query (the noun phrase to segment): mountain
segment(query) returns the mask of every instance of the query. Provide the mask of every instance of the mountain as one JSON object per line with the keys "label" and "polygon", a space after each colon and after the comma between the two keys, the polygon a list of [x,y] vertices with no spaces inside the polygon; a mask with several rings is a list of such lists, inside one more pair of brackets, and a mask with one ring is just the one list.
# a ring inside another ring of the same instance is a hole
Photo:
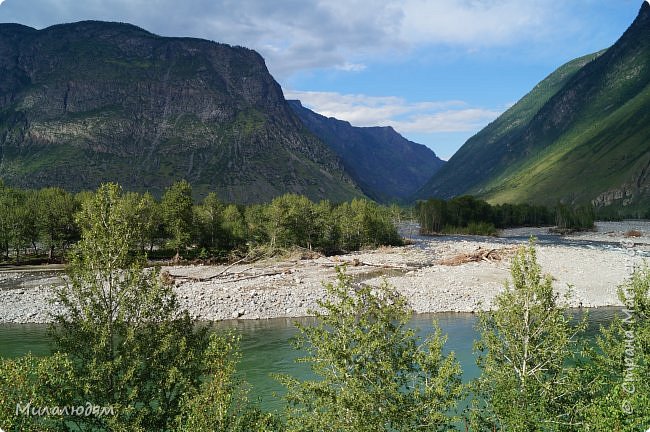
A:
{"label": "mountain", "polygon": [[527,95],[495,121],[465,143],[441,170],[415,195],[419,198],[435,196],[444,198],[464,194],[478,195],[492,202],[530,202],[553,204],[559,201],[572,204],[592,202],[597,205],[639,208],[650,206],[650,5],[645,0],[635,21],[617,42],[607,50],[574,60],[561,67],[540,83]]}
{"label": "mountain", "polygon": [[418,190],[444,163],[433,151],[426,146],[409,141],[396,132],[392,127],[354,127],[348,122],[322,116],[306,108],[298,100],[290,101],[290,106],[310,131],[318,137],[340,156],[347,171],[367,196],[379,201],[388,202],[405,200]]}
{"label": "mountain", "polygon": [[334,152],[306,129],[287,104],[280,87],[269,73],[261,56],[252,50],[197,39],[160,37],[128,24],[86,21],[37,30],[17,24],[0,24],[0,176],[6,184],[33,188],[56,185],[73,191],[96,187],[103,181],[119,181],[126,189],[150,191],[157,195],[175,180],[186,178],[199,197],[214,189],[225,200],[244,203],[263,201],[286,192],[302,193],[313,199],[343,200],[362,195]]}

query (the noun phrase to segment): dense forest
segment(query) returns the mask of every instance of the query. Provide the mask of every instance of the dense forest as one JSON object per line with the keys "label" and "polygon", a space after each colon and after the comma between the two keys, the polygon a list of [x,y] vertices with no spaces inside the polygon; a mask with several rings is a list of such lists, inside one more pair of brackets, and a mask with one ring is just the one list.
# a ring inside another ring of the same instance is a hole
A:
{"label": "dense forest", "polygon": [[595,209],[591,206],[585,206],[571,207],[563,204],[559,204],[553,208],[539,205],[523,204],[505,204],[493,205],[470,196],[461,196],[446,201],[439,199],[430,199],[426,201],[419,201],[416,205],[416,213],[421,229],[422,234],[442,233],[447,234],[453,233],[487,235],[496,235],[496,229],[526,226],[555,226],[560,230],[577,230],[592,229],[596,218]]}
{"label": "dense forest", "polygon": [[[124,215],[136,229],[137,242],[133,246],[147,252],[151,258],[168,258],[172,257],[225,259],[230,256],[249,252],[254,249],[266,253],[273,253],[295,247],[305,248],[328,254],[384,245],[402,244],[394,223],[400,209],[381,206],[369,200],[359,199],[337,204],[326,201],[315,203],[302,195],[288,194],[276,198],[269,203],[244,206],[221,202],[213,192],[209,194],[200,202],[194,203],[191,185],[184,180],[170,186],[159,201],[148,193],[123,192],[119,199],[126,203]],[[0,185],[0,251],[4,260],[13,262],[62,260],[70,246],[79,240],[84,220],[78,216],[83,203],[93,198],[95,192],[82,192],[74,195],[60,188],[46,188],[38,190],[20,190]]]}

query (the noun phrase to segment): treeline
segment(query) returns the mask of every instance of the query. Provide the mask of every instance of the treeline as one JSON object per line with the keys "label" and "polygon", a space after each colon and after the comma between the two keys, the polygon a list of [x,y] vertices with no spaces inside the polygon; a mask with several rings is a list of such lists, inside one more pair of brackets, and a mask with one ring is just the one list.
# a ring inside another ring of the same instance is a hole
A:
{"label": "treeline", "polygon": [[[395,210],[381,206],[371,201],[359,199],[339,204],[323,201],[315,203],[303,196],[292,194],[283,195],[266,204],[244,205],[227,204],[219,200],[215,193],[211,193],[198,203],[193,201],[191,184],[181,180],[169,187],[159,201],[148,193],[124,192],[119,198],[127,203],[125,217],[136,227],[137,239],[132,246],[160,258],[178,255],[204,258],[223,257],[234,251],[244,252],[254,248],[263,248],[271,252],[294,247],[300,247],[325,253],[358,250],[365,247],[401,244],[394,222]],[[70,246],[79,240],[82,222],[77,216],[85,201],[93,198],[95,192],[70,193],[57,187],[38,190],[22,190],[6,187],[0,183],[0,251],[5,260],[23,261],[27,258],[42,257],[50,260],[63,258]]]}
{"label": "treeline", "polygon": [[485,235],[495,235],[497,229],[526,226],[549,226],[554,225],[563,230],[577,230],[593,228],[596,215],[592,206],[583,206],[574,208],[561,204],[551,208],[539,205],[523,204],[505,204],[493,205],[470,196],[460,196],[447,201],[439,199],[430,199],[426,201],[419,201],[416,205],[416,214],[423,234],[442,233],[455,233]]}

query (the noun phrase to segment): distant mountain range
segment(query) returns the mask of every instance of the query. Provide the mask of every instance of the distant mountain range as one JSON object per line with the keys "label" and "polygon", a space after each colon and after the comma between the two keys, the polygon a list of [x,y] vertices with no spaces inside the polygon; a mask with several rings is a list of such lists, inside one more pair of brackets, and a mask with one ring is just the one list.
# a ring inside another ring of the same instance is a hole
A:
{"label": "distant mountain range", "polygon": [[405,200],[422,187],[425,182],[446,163],[438,158],[434,152],[426,146],[412,142],[400,135],[391,127],[354,127],[348,122],[326,117],[307,109],[298,100],[288,101],[291,107],[308,129],[318,137],[340,156],[347,171],[367,196],[376,200],[384,202]]}
{"label": "distant mountain range", "polygon": [[496,120],[465,143],[453,157],[415,194],[416,198],[441,197],[446,198],[463,194],[474,194],[494,202],[520,202],[584,204],[592,202],[599,206],[613,206],[633,208],[650,208],[650,5],[644,1],[637,18],[620,39],[609,49],[577,59],[564,65],[540,83],[528,94]]}

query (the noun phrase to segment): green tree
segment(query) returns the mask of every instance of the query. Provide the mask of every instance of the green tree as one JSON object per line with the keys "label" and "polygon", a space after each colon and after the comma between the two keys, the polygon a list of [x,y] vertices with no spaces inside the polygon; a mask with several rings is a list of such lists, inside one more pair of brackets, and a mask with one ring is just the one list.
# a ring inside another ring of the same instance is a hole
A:
{"label": "green tree", "polygon": [[602,328],[595,347],[591,345],[586,355],[586,361],[582,363],[580,379],[575,385],[584,390],[578,412],[583,413],[581,431],[620,431],[624,432],[643,431],[650,425],[650,341],[650,269],[646,266],[636,269],[631,278],[619,287],[618,297],[625,306],[621,314],[606,328]]}
{"label": "green tree", "polygon": [[265,209],[265,205],[256,204],[246,206],[243,210],[245,216],[241,218],[239,210],[234,206],[229,206],[224,212],[224,225],[226,225],[234,238],[240,237],[235,233],[241,232],[239,220],[245,221],[245,230],[241,235],[241,243],[248,242],[250,246],[256,246],[265,244],[269,242],[268,232],[267,228],[268,224],[267,217],[268,213]]}
{"label": "green tree", "polygon": [[72,195],[60,188],[46,188],[39,191],[40,208],[38,221],[43,241],[48,250],[48,255],[49,259],[53,259],[56,248],[64,252],[68,245],[78,238],[78,230],[74,216],[79,207],[77,201]]}
{"label": "green tree", "polygon": [[405,301],[386,282],[377,288],[354,285],[343,269],[338,269],[338,283],[325,286],[330,299],[319,303],[323,311],[315,311],[316,325],[299,327],[300,333],[295,342],[296,348],[306,350],[307,355],[298,361],[309,363],[317,379],[301,381],[288,376],[280,377],[288,391],[288,431],[408,431],[419,430],[436,431],[449,429],[453,419],[448,413],[455,407],[462,390],[460,379],[461,369],[453,354],[445,356],[442,351],[445,340],[439,330],[421,344],[414,330],[406,327],[410,314]]}
{"label": "green tree", "polygon": [[[72,399],[72,391],[70,385],[73,379],[73,367],[71,361],[66,355],[58,354],[39,358],[29,354],[15,359],[0,359],[0,427],[8,431],[26,431],[43,432],[69,430],[65,426],[65,415],[48,411],[53,407],[66,407]],[[40,413],[44,415],[32,415]]]}
{"label": "green tree", "polygon": [[345,202],[338,205],[333,212],[333,218],[335,219],[338,229],[339,236],[338,240],[337,249],[348,251],[359,250],[362,244],[362,230],[361,221],[355,218],[355,212],[350,202]]}
{"label": "green tree", "polygon": [[34,255],[38,253],[38,243],[41,237],[39,222],[39,213],[41,210],[42,202],[41,204],[38,191],[32,190],[25,191],[26,192],[22,218],[23,218],[22,231],[21,235],[26,243],[32,247]]}
{"label": "green tree", "polygon": [[516,254],[511,267],[513,285],[506,284],[506,290],[496,297],[493,311],[480,314],[478,323],[482,338],[475,344],[479,355],[478,364],[483,374],[472,384],[476,395],[471,412],[474,430],[490,430],[494,428],[512,431],[555,430],[570,430],[577,422],[575,408],[580,390],[574,386],[570,370],[564,365],[576,362],[575,354],[579,335],[584,331],[586,320],[574,327],[565,306],[558,303],[558,295],[554,294],[550,276],[543,277],[537,260],[533,239],[527,248],[523,248]]}
{"label": "green tree", "polygon": [[64,307],[64,312],[56,316],[52,332],[58,350],[69,355],[74,366],[74,405],[90,402],[96,405],[114,407],[115,417],[86,417],[69,419],[81,430],[168,430],[179,413],[183,394],[199,386],[203,365],[201,356],[207,344],[206,330],[197,330],[186,311],[181,312],[171,287],[161,283],[158,269],[145,269],[142,254],[134,254],[139,240],[137,229],[133,224],[133,200],[125,200],[118,185],[108,184],[100,187],[92,199],[85,201],[77,219],[82,231],[81,239],[73,249],[68,270],[68,284],[56,290],[56,298]]}
{"label": "green tree", "polygon": [[140,217],[141,241],[143,251],[146,247],[151,252],[156,244],[157,240],[162,237],[162,218],[160,212],[160,205],[149,192],[142,195]]}
{"label": "green tree", "polygon": [[8,261],[12,248],[16,253],[16,260],[23,244],[21,236],[22,231],[22,218],[24,211],[24,196],[19,190],[3,187],[0,190],[0,240],[5,257]]}
{"label": "green tree", "polygon": [[233,334],[226,334],[222,336],[212,333],[210,337],[210,344],[204,355],[204,361],[206,365],[206,379],[198,390],[187,394],[184,399],[183,409],[177,420],[177,432],[210,431],[239,432],[267,431],[282,431],[281,424],[274,416],[264,413],[248,401],[247,389],[236,374],[237,365],[241,358],[241,354],[239,350],[239,338]]}
{"label": "green tree", "polygon": [[222,248],[226,247],[227,237],[223,227],[223,214],[226,206],[220,201],[215,192],[210,192],[200,205],[195,207],[196,219],[199,231],[199,241],[201,245],[213,249]]}
{"label": "green tree", "polygon": [[314,222],[312,227],[315,231],[313,234],[313,243],[316,248],[326,253],[336,252],[340,247],[339,243],[340,239],[340,232],[338,224],[334,214],[334,207],[331,202],[324,200],[315,205],[314,212]]}
{"label": "green tree", "polygon": [[162,212],[165,229],[168,239],[168,246],[176,251],[176,259],[179,259],[181,250],[189,246],[192,240],[193,222],[193,208],[192,189],[190,184],[185,180],[181,180],[171,185],[165,192],[162,198],[160,207]]}
{"label": "green tree", "polygon": [[266,216],[265,220],[268,239],[271,249],[285,249],[294,246],[300,246],[311,249],[315,235],[315,228],[314,224],[315,214],[314,204],[308,198],[304,196],[293,194],[286,194],[274,199],[270,204],[265,207],[265,212]]}

